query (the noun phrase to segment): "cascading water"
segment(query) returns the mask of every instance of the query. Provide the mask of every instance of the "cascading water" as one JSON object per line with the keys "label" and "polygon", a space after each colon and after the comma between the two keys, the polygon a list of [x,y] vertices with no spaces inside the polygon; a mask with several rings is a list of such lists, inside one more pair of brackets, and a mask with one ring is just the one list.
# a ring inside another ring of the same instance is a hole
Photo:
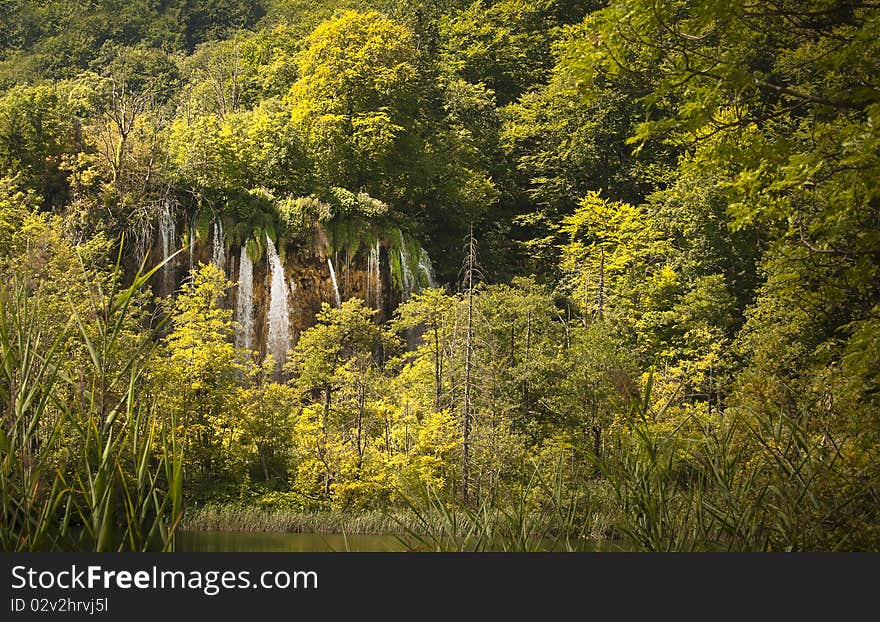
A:
{"label": "cascading water", "polygon": [[133,246],[135,250],[135,257],[137,265],[141,265],[143,262],[149,249],[152,235],[152,225],[149,219],[143,218],[138,220],[136,224],[133,225],[132,230],[134,240]]}
{"label": "cascading water", "polygon": [[[420,277],[419,281],[420,285],[419,289],[421,290],[421,284],[423,283],[427,285],[427,287],[434,288],[436,287],[436,282],[433,267],[426,249],[421,249],[420,252],[418,262],[418,270]],[[421,279],[423,275],[424,280]]]}
{"label": "cascading water", "polygon": [[415,290],[414,286],[417,285],[411,267],[411,259],[404,235],[402,231],[398,230],[399,239],[401,275],[402,300],[406,301]]}
{"label": "cascading water", "polygon": [[246,245],[242,245],[239,265],[238,292],[235,318],[237,323],[235,338],[235,346],[250,350],[253,346],[254,318],[253,285],[253,264],[246,250]]}
{"label": "cascading water", "polygon": [[267,234],[267,252],[271,275],[270,296],[268,315],[268,332],[266,344],[266,352],[273,355],[278,371],[282,368],[285,363],[290,341],[289,324],[288,290],[281,261],[271,238]]}
{"label": "cascading water", "polygon": [[337,308],[341,307],[341,298],[339,290],[335,271],[331,260],[328,256],[327,262],[329,269],[335,297],[335,300]]}
{"label": "cascading water", "polygon": [[194,257],[195,237],[194,218],[189,221],[189,267],[190,274],[191,276],[194,268]]}
{"label": "cascading water", "polygon": [[[168,201],[162,201],[159,213],[158,227],[163,261],[168,259],[174,251],[175,247],[175,226],[173,217],[171,211],[171,207]],[[164,292],[167,296],[174,290],[174,271],[173,262],[167,262],[163,265],[162,272],[162,283]]]}
{"label": "cascading water", "polygon": [[372,302],[376,308],[380,308],[382,301],[380,267],[380,245],[379,240],[376,240],[375,245],[370,248],[368,259],[367,303]]}
{"label": "cascading water", "polygon": [[223,270],[225,270],[224,237],[222,221],[218,219],[214,221],[213,228],[213,246],[212,261],[214,265]]}

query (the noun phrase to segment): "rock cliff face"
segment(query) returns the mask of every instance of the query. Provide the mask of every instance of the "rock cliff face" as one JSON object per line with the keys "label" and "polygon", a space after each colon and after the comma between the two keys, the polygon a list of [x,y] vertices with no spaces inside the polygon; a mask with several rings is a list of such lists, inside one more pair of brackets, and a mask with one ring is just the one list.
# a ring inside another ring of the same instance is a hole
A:
{"label": "rock cliff face", "polygon": [[160,215],[151,233],[153,254],[159,260],[183,249],[153,277],[152,285],[155,292],[163,296],[174,295],[193,269],[201,263],[216,263],[233,283],[222,304],[234,311],[236,322],[235,344],[257,351],[262,358],[270,351],[277,359],[295,346],[300,334],[315,323],[315,317],[322,304],[337,305],[337,292],[340,301],[358,297],[377,311],[376,320],[381,322],[390,318],[396,307],[413,293],[433,284],[433,274],[427,254],[412,240],[407,239],[398,229],[389,229],[365,236],[366,242],[334,246],[331,234],[317,224],[308,235],[290,239],[280,238],[274,240],[264,232],[264,240],[244,244],[224,236],[224,230],[234,229],[217,220],[198,228],[184,218]]}

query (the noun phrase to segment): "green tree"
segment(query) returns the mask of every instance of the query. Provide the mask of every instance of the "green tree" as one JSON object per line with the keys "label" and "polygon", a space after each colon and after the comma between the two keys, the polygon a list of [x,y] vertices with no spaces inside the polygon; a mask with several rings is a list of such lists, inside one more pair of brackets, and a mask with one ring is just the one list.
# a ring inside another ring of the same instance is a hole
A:
{"label": "green tree", "polygon": [[47,207],[59,209],[70,199],[70,185],[68,177],[71,162],[85,147],[80,126],[93,114],[95,102],[94,90],[77,81],[66,81],[54,84],[34,86],[18,85],[0,95],[0,166],[6,175],[19,175],[19,184],[25,188],[34,190],[44,199]]}
{"label": "green tree", "polygon": [[386,339],[381,329],[373,320],[376,310],[367,308],[360,299],[353,298],[343,302],[341,307],[335,308],[324,303],[316,318],[317,324],[301,334],[287,367],[293,376],[293,385],[299,394],[306,397],[315,393],[321,394],[322,410],[320,425],[319,458],[325,467],[324,480],[324,494],[329,496],[332,479],[336,477],[329,469],[329,461],[324,453],[329,443],[339,439],[348,447],[354,450],[354,477],[359,477],[374,426],[370,409],[371,396],[380,380],[376,357]]}
{"label": "green tree", "polygon": [[305,39],[303,49],[296,57],[300,76],[289,93],[294,124],[305,136],[308,154],[314,162],[315,176],[325,186],[340,186],[358,190],[364,189],[376,196],[382,196],[374,184],[386,169],[400,142],[412,123],[416,51],[410,31],[375,12],[363,13],[347,11],[320,25]]}
{"label": "green tree", "polygon": [[232,312],[220,306],[220,299],[231,284],[220,269],[212,264],[203,264],[193,272],[192,280],[185,284],[175,303],[171,331],[165,339],[164,347],[155,362],[153,375],[157,397],[163,410],[175,414],[183,433],[185,464],[190,492],[220,475],[228,477],[234,447],[227,442],[225,436],[236,413],[229,410],[235,403],[228,398],[235,392],[238,361],[231,339],[233,330]]}
{"label": "green tree", "polygon": [[237,388],[236,397],[240,411],[232,414],[228,422],[230,443],[236,443],[245,454],[245,463],[243,467],[250,474],[258,473],[266,483],[273,482],[284,487],[288,484],[288,464],[292,447],[291,432],[293,428],[292,415],[295,409],[295,396],[292,388],[274,381],[270,365],[249,366],[248,373],[242,380],[244,385]]}
{"label": "green tree", "polygon": [[563,219],[560,230],[569,240],[562,248],[562,269],[570,275],[570,291],[580,304],[585,317],[593,315],[601,317],[612,308],[619,307],[618,313],[638,308],[644,293],[639,286],[653,273],[659,273],[667,263],[671,249],[668,242],[652,224],[643,210],[630,204],[605,200],[596,193],[589,193],[573,214]]}
{"label": "green tree", "polygon": [[[451,11],[440,21],[440,36],[443,43],[441,62],[445,70],[459,75],[472,84],[483,83],[494,93],[498,104],[503,105],[514,101],[531,87],[544,81],[552,64],[551,43],[558,32],[554,27],[569,19],[577,19],[582,10],[573,3],[559,2],[531,3],[520,0],[504,0],[491,2],[477,1],[460,11]],[[559,10],[567,3],[574,11]]]}
{"label": "green tree", "polygon": [[443,388],[445,353],[454,323],[453,315],[455,300],[441,289],[430,288],[422,292],[414,294],[397,308],[396,329],[401,331],[422,330],[427,336],[418,351],[421,356],[428,356],[432,360],[434,372],[434,408],[439,410],[443,401]]}

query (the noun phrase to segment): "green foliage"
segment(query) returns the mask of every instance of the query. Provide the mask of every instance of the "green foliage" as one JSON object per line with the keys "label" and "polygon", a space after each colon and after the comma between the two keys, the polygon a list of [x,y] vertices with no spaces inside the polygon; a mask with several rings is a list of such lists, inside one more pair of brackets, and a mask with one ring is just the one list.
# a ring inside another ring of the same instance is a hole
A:
{"label": "green foliage", "polygon": [[381,174],[384,163],[392,156],[399,138],[407,129],[411,116],[409,99],[414,80],[416,52],[410,31],[374,12],[362,13],[347,11],[322,24],[306,39],[297,59],[300,77],[289,92],[293,122],[305,139],[306,150],[314,164],[314,175],[326,185],[360,188]]}
{"label": "green foliage", "polygon": [[215,478],[232,462],[235,448],[228,443],[224,433],[228,427],[228,420],[238,414],[230,410],[229,394],[234,391],[237,363],[235,350],[229,341],[233,325],[231,312],[219,306],[219,299],[231,284],[217,267],[210,264],[201,266],[194,274],[192,282],[185,284],[171,320],[172,329],[164,341],[164,346],[151,371],[157,399],[162,410],[172,415],[180,426],[180,441],[184,448],[184,468],[191,483],[203,478]]}
{"label": "green foliage", "polygon": [[260,186],[295,192],[303,188],[302,173],[297,170],[301,165],[301,148],[287,121],[286,112],[275,100],[266,100],[257,107],[224,116],[204,115],[189,119],[185,117],[176,118],[169,129],[169,155],[176,174],[184,183],[208,193],[220,204],[231,203],[230,208],[240,202],[243,191]]}
{"label": "green foliage", "polygon": [[66,324],[44,324],[41,296],[30,293],[21,282],[11,281],[0,290],[0,357],[3,361],[0,394],[10,408],[0,432],[0,501],[3,507],[0,546],[5,550],[147,550],[158,546],[167,551],[173,546],[173,533],[181,517],[182,453],[176,438],[176,421],[162,414],[144,391],[145,374],[155,345],[148,335],[137,336],[139,291],[152,274],[138,272],[131,287],[119,288],[119,264],[106,290],[99,282],[90,288],[88,302],[80,312],[71,300]]}
{"label": "green foliage", "polygon": [[61,82],[53,85],[28,86],[18,85],[0,95],[0,166],[7,176],[19,175],[19,183],[23,188],[35,191],[51,206],[59,206],[69,199],[69,187],[67,181],[69,161],[84,146],[78,130],[85,117],[93,110],[94,92],[81,82]]}
{"label": "green foliage", "polygon": [[141,43],[153,48],[169,51],[190,51],[201,42],[227,36],[256,22],[263,14],[261,3],[238,0],[203,1],[180,0],[158,3],[141,0],[105,0],[100,2],[72,3],[65,0],[39,1],[25,0],[3,7],[3,26],[0,32],[0,50],[3,60],[0,70],[0,83],[11,80],[34,81],[39,79],[66,78],[88,68],[97,61],[107,46]]}
{"label": "green foliage", "polygon": [[446,499],[438,490],[424,485],[404,500],[414,518],[406,522],[399,520],[409,538],[404,543],[414,542],[416,550],[441,552],[460,551],[477,552],[496,551],[519,552],[556,551],[577,551],[583,546],[583,530],[576,523],[582,498],[568,496],[561,475],[562,464],[557,463],[549,478],[545,479],[539,469],[534,470],[531,477],[516,492],[511,504],[497,505],[489,498],[474,508],[459,505],[452,499]]}
{"label": "green foliage", "polygon": [[444,47],[442,61],[445,70],[458,74],[472,84],[484,83],[496,96],[498,103],[503,105],[515,100],[531,86],[543,82],[552,64],[551,42],[558,33],[551,24],[559,24],[550,17],[564,2],[531,3],[520,0],[505,0],[498,2],[485,2],[478,0],[468,7],[441,20],[440,28]]}
{"label": "green foliage", "polygon": [[[583,199],[578,209],[570,216],[563,219],[560,230],[569,241],[562,249],[562,268],[571,275],[570,290],[575,298],[580,298],[584,315],[602,314],[610,308],[619,307],[618,312],[631,312],[639,307],[643,296],[662,296],[663,281],[674,277],[665,265],[671,249],[668,243],[652,225],[643,210],[629,204],[604,200],[593,192]],[[635,284],[649,282],[653,276],[655,280],[646,293]]]}
{"label": "green foliage", "polygon": [[424,260],[426,254],[416,239],[405,235],[399,228],[388,232],[388,247],[389,268],[392,286],[402,293],[402,298],[406,299],[413,291],[420,291],[424,287],[431,286],[430,280],[434,276],[425,273],[427,265]]}
{"label": "green foliage", "polygon": [[[653,551],[694,551],[839,550],[843,548],[873,548],[871,523],[876,520],[875,511],[860,504],[873,495],[870,484],[841,465],[847,452],[846,442],[808,432],[808,413],[790,417],[783,413],[752,413],[739,410],[723,422],[698,425],[688,432],[671,435],[660,430],[647,418],[634,427],[627,451],[603,464],[623,510],[619,528],[638,549]],[[842,488],[836,491],[826,487],[833,481]]]}
{"label": "green foliage", "polygon": [[330,205],[311,195],[305,197],[289,198],[280,202],[278,207],[280,216],[292,236],[298,237],[311,230],[317,225],[330,221],[333,216]]}

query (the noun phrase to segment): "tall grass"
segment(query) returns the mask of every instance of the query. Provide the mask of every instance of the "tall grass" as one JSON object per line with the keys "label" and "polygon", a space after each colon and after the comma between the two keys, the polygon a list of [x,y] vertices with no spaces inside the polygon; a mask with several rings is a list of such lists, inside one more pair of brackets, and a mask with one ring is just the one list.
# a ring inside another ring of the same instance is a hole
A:
{"label": "tall grass", "polygon": [[601,478],[576,477],[564,479],[560,468],[548,476],[536,468],[533,478],[503,498],[487,498],[468,507],[450,495],[426,488],[404,497],[414,524],[403,526],[408,542],[425,551],[498,551],[582,550],[585,540],[605,535],[621,543],[605,549],[659,551],[771,551],[864,549],[877,547],[873,530],[880,521],[880,494],[870,473],[844,464],[847,448],[854,440],[836,434],[808,411],[729,409],[719,420],[709,423],[688,416],[674,429],[655,423],[665,412],[650,413],[650,380],[643,397],[633,404],[630,423],[622,434],[619,448],[598,461]]}
{"label": "tall grass", "polygon": [[[535,468],[531,478],[502,499],[500,495],[471,506],[463,505],[453,496],[426,486],[402,494],[403,507],[353,513],[333,511],[304,511],[297,509],[263,507],[241,503],[210,503],[188,509],[181,526],[184,530],[396,535],[405,549],[427,551],[573,551],[592,547],[597,542],[596,533],[604,534],[608,524],[605,518],[596,523],[582,519],[584,515],[594,516],[587,494],[572,495],[566,484],[562,462],[548,476]],[[604,516],[599,510],[594,515]]]}
{"label": "tall grass", "polygon": [[306,511],[283,508],[266,508],[238,503],[210,503],[187,510],[181,525],[181,529],[205,531],[225,531],[348,534],[404,534],[403,525],[415,527],[414,519],[405,512],[383,511],[369,511],[358,513],[346,513],[331,511]]}
{"label": "tall grass", "polygon": [[105,286],[83,267],[84,278],[89,279],[91,296],[84,308],[70,301],[71,318],[66,326],[50,329],[43,326],[40,297],[18,280],[0,285],[0,399],[3,405],[0,438],[0,546],[4,550],[141,550],[172,547],[174,529],[182,513],[182,454],[175,435],[175,421],[161,416],[140,389],[155,344],[151,338],[131,339],[137,294],[159,266],[145,273],[142,266],[130,286],[122,289],[121,244],[119,259]]}
{"label": "tall grass", "polygon": [[[65,484],[52,461],[53,453],[46,449],[57,445],[66,420],[67,412],[52,413],[54,392],[65,351],[63,335],[49,337],[40,329],[34,307],[39,305],[39,301],[29,299],[22,285],[0,288],[0,358],[2,377],[0,392],[4,409],[0,431],[0,546],[4,550],[30,550],[55,547],[67,524],[71,508],[71,498],[67,493]],[[61,530],[53,529],[58,513],[63,510],[65,519]]]}
{"label": "tall grass", "polygon": [[871,489],[871,483],[845,474],[839,467],[845,442],[826,429],[819,435],[809,429],[810,415],[807,411],[792,415],[782,410],[775,413],[742,409],[728,411],[720,423],[712,425],[692,421],[688,432],[659,432],[646,416],[647,400],[637,407],[637,420],[626,443],[618,454],[603,461],[602,470],[614,489],[621,517],[615,526],[636,548],[649,551],[703,551],[842,550],[865,520],[877,520],[878,509],[875,504],[874,517],[860,515],[858,500],[876,495]]}
{"label": "tall grass", "polygon": [[404,542],[420,550],[444,552],[451,551],[481,552],[486,551],[580,551],[591,538],[589,524],[583,517],[589,513],[586,495],[572,493],[567,489],[562,460],[548,476],[536,466],[528,480],[516,487],[505,497],[487,497],[470,506],[460,503],[456,498],[425,486],[403,497],[415,524],[401,525],[407,537]]}

